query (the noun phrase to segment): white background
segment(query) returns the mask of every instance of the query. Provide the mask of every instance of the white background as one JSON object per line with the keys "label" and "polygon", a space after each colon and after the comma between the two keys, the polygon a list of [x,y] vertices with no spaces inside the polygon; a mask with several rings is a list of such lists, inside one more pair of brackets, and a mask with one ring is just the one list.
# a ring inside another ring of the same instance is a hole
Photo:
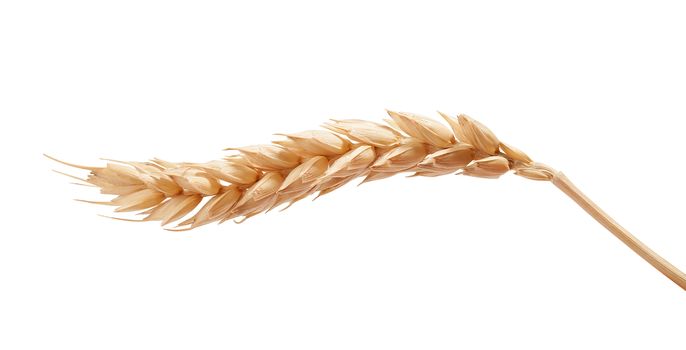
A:
{"label": "white background", "polygon": [[0,115],[2,119],[2,233],[0,237],[0,349],[525,349],[632,348],[683,349],[686,312],[686,293],[643,261],[552,186],[508,175],[497,181],[454,176],[406,179],[401,176],[356,187],[352,184],[314,202],[304,201],[285,212],[258,216],[242,224],[213,225],[188,233],[169,233],[153,223],[139,224],[102,219],[111,209],[74,202],[71,198],[102,199],[95,191],[69,184],[69,180],[50,171],[67,169],[40,156],[44,152],[79,163],[102,164],[99,157],[141,161],[155,156],[174,161],[204,161],[223,157],[223,147],[269,142],[273,133],[312,129],[330,117],[382,120],[385,108],[435,115],[434,110],[468,113],[535,158],[560,169],[615,218],[675,265],[686,269],[683,145],[686,87],[685,14],[676,2],[430,2],[301,2],[3,1],[0,7]]}

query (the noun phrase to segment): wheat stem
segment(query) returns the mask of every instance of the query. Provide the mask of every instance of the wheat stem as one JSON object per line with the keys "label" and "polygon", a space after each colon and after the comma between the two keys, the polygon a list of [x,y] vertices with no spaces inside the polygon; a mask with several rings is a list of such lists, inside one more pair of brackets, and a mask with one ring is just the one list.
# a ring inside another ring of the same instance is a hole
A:
{"label": "wheat stem", "polygon": [[590,215],[603,226],[625,244],[655,268],[683,289],[686,290],[686,275],[681,271],[652,250],[637,238],[620,225],[577,188],[562,172],[556,172],[552,180],[553,184],[573,200]]}

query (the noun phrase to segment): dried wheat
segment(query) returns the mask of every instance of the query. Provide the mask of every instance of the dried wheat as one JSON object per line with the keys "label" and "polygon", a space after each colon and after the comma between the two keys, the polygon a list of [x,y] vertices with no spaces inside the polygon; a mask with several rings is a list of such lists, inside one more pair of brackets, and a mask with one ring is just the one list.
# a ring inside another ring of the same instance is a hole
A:
{"label": "dried wheat", "polygon": [[[454,117],[439,112],[449,127],[427,117],[409,113],[388,111],[387,125],[357,119],[331,120],[323,125],[324,129],[277,135],[284,137],[268,145],[259,145],[226,149],[235,152],[224,159],[203,163],[175,163],[156,159],[146,162],[109,161],[104,167],[89,167],[56,161],[91,172],[83,181],[100,189],[101,193],[117,196],[106,202],[91,202],[116,206],[115,212],[138,211],[143,217],[139,221],[160,221],[162,225],[177,224],[172,230],[189,230],[209,223],[230,220],[239,222],[282,205],[286,207],[313,194],[324,195],[359,177],[365,182],[387,178],[400,173],[409,173],[413,176],[437,176],[455,173],[482,178],[497,178],[511,170],[516,175],[529,179],[552,182],[632,249],[681,287],[686,289],[686,276],[643,244],[615,222],[572,185],[564,175],[543,164],[534,162],[523,152],[501,141],[484,125],[463,114]],[[188,215],[203,202],[204,197],[208,198],[194,214]]]}

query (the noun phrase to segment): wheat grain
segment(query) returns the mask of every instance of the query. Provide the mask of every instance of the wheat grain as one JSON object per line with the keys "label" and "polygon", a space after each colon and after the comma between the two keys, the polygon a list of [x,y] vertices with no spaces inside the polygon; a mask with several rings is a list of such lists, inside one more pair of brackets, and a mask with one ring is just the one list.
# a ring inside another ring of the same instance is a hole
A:
{"label": "wheat grain", "polygon": [[[116,206],[115,212],[137,211],[144,216],[141,220],[119,219],[134,221],[160,221],[163,226],[177,223],[173,230],[190,230],[209,223],[233,220],[240,223],[253,216],[283,205],[287,208],[294,203],[315,193],[319,196],[329,193],[359,177],[365,182],[387,178],[400,173],[408,173],[412,176],[437,176],[455,173],[470,176],[493,179],[510,171],[527,179],[552,182],[611,232],[657,269],[686,290],[686,275],[651,250],[613,220],[578,190],[565,176],[546,165],[535,162],[525,153],[499,140],[492,131],[477,121],[463,114],[454,117],[439,112],[449,127],[427,117],[409,113],[388,111],[387,125],[357,119],[331,120],[323,125],[323,129],[281,135],[284,139],[268,144],[226,149],[235,152],[224,159],[203,163],[175,163],[156,159],[146,162],[109,161],[104,167],[91,167],[72,164],[49,158],[70,166],[90,171],[84,183],[100,188],[101,193],[117,196],[106,202],[86,202]],[[189,214],[201,204],[203,198],[209,198],[193,215]]]}
{"label": "wheat grain", "polygon": [[[111,161],[104,167],[75,166],[91,172],[84,182],[100,188],[102,193],[117,196],[104,204],[116,206],[115,212],[141,211],[145,217],[140,221],[160,221],[163,226],[179,221],[176,229],[190,229],[210,223],[235,219],[240,222],[250,217],[284,204],[290,205],[314,193],[326,194],[359,177],[363,177],[362,182],[374,181],[408,171],[413,176],[438,176],[461,171],[465,175],[487,178],[496,178],[512,169],[524,177],[548,180],[553,177],[540,176],[529,157],[522,152],[501,143],[489,129],[465,115],[454,118],[442,113],[450,128],[433,119],[415,114],[387,111],[390,118],[387,125],[355,119],[329,121],[323,125],[324,129],[277,135],[285,137],[268,145],[226,148],[236,153],[224,159],[205,163],[175,163],[154,159],[148,162],[131,162]],[[181,220],[201,203],[202,197],[210,197],[201,210],[189,218]]]}

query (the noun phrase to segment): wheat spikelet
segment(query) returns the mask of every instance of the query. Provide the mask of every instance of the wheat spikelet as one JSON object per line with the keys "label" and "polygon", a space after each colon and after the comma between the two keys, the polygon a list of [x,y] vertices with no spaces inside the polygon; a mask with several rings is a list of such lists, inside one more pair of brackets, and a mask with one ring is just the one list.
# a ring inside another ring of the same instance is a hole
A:
{"label": "wheat spikelet", "polygon": [[686,275],[654,252],[618,224],[582,193],[561,173],[543,164],[535,162],[523,152],[501,141],[484,125],[464,114],[454,117],[438,112],[449,126],[427,117],[409,113],[387,111],[390,118],[383,124],[357,119],[331,120],[323,125],[323,129],[278,135],[284,138],[267,145],[227,148],[234,153],[221,160],[204,163],[175,163],[156,159],[146,162],[110,161],[103,167],[82,166],[51,159],[90,172],[86,179],[76,178],[100,189],[100,193],[116,196],[108,201],[91,203],[115,206],[114,212],[137,212],[144,217],[138,220],[118,218],[131,221],[158,221],[164,226],[177,223],[171,230],[190,230],[210,223],[231,220],[238,222],[280,206],[287,208],[294,203],[313,194],[325,195],[359,177],[365,182],[383,179],[403,172],[413,176],[437,176],[456,173],[463,175],[491,179],[497,178],[510,171],[527,179],[552,182],[618,238],[671,280],[686,290]]}

